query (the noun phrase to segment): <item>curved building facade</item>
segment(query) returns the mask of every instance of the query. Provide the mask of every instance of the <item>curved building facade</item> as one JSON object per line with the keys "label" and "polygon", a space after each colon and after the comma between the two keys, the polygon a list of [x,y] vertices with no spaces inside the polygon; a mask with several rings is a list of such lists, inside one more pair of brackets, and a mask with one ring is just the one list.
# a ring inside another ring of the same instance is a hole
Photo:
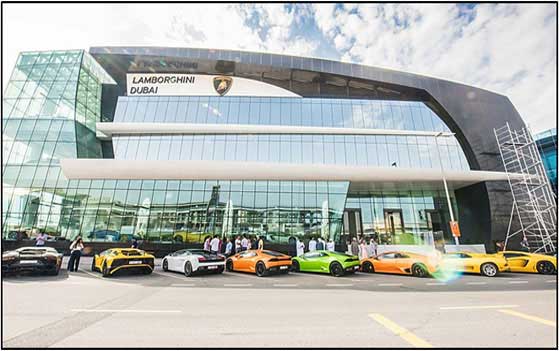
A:
{"label": "curved building facade", "polygon": [[[343,243],[352,237],[373,237],[385,244],[417,244],[434,239],[453,242],[450,226],[451,211],[461,228],[461,243],[483,243],[489,246],[506,235],[511,205],[508,188],[493,130],[508,122],[514,130],[525,126],[510,101],[501,95],[457,83],[395,71],[317,59],[233,51],[182,48],[96,47],[86,51],[27,52],[20,55],[3,98],[3,237],[10,239],[22,231],[39,230],[68,239],[80,235],[91,241],[126,241],[133,237],[156,242],[198,242],[209,234],[225,236],[263,236],[271,243],[287,243],[290,237],[309,239],[318,236]],[[443,177],[449,186],[449,202],[445,193]]]}

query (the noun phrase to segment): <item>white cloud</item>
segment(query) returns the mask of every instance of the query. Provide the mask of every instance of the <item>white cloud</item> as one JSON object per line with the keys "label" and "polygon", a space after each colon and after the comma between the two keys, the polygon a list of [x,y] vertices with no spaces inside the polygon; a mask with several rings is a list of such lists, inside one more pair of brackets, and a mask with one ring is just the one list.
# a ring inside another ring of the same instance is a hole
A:
{"label": "white cloud", "polygon": [[179,46],[249,50],[308,56],[324,56],[325,52],[330,58],[407,71],[458,81],[495,91],[508,96],[526,121],[537,131],[556,126],[556,8],[554,4],[480,4],[469,10],[464,3],[461,8],[453,4],[355,4],[345,5],[327,4],[299,5],[269,4],[12,4],[3,5],[3,84],[4,88],[20,50],[86,49],[92,46]]}

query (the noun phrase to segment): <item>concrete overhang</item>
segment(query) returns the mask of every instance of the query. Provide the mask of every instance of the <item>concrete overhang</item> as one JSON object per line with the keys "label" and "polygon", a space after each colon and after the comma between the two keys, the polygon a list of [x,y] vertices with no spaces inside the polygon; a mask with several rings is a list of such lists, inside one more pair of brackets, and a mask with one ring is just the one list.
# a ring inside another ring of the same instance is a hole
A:
{"label": "concrete overhang", "polygon": [[[139,179],[200,180],[208,179],[233,180],[340,181],[347,181],[351,182],[350,191],[355,192],[378,190],[401,189],[411,190],[418,189],[443,189],[442,172],[436,169],[416,169],[392,167],[373,167],[330,165],[324,164],[295,164],[273,163],[226,161],[184,161],[162,160],[128,160],[106,159],[62,159],[61,166],[64,176],[69,179]],[[484,171],[449,171],[444,173],[450,188],[457,189],[480,182],[493,181],[507,181],[507,173]],[[522,175],[511,174],[514,179]]]}
{"label": "concrete overhang", "polygon": [[136,135],[159,134],[171,135],[174,134],[305,134],[328,135],[387,135],[447,137],[455,135],[449,132],[435,132],[381,129],[353,128],[321,127],[297,126],[265,125],[219,124],[199,124],[177,123],[124,123],[100,122],[96,124],[97,138],[103,140],[107,140],[111,139],[113,135]]}

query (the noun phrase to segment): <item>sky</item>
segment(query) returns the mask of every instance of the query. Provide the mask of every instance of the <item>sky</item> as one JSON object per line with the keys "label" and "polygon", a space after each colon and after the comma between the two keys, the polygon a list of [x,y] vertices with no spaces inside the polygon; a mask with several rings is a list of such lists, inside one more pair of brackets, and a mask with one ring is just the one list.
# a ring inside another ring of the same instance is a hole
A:
{"label": "sky", "polygon": [[111,4],[3,4],[2,47],[3,90],[20,51],[63,49],[87,49],[91,46],[164,46],[233,49],[316,57],[405,71],[460,82],[507,95],[534,133],[557,126],[556,90],[557,76],[557,4],[418,4]]}

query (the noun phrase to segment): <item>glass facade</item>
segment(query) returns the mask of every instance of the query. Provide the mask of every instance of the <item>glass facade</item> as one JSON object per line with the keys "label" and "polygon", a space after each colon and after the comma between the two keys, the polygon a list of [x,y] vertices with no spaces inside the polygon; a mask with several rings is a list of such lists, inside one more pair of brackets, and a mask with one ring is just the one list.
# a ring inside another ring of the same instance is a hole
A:
{"label": "glass facade", "polygon": [[534,138],[538,147],[542,160],[545,169],[550,182],[556,195],[557,193],[558,186],[557,177],[557,152],[558,148],[557,139],[557,133],[556,129],[551,129],[535,135]]}
{"label": "glass facade", "polygon": [[[67,180],[61,172],[59,161],[65,158],[102,158],[101,143],[95,136],[97,122],[243,124],[388,129],[415,131],[449,132],[448,127],[422,102],[311,98],[203,97],[119,97],[114,116],[102,116],[102,85],[115,83],[88,53],[82,51],[22,52],[5,91],[3,121],[3,238],[14,238],[18,231],[44,231],[50,234],[70,238],[80,235],[91,241],[126,241],[134,237],[157,242],[197,242],[208,234],[235,235],[263,235],[269,242],[286,243],[290,236],[305,238],[320,236],[342,242],[357,232],[348,226],[348,216],[358,213],[357,234],[378,236],[381,242],[406,243],[422,231],[448,231],[446,201],[440,192],[422,189],[362,193],[352,192],[350,182],[290,181],[240,181],[218,180]],[[434,137],[377,135],[229,134],[183,135],[113,135],[112,145],[115,159],[150,160],[226,160],[310,164],[326,164],[439,169],[439,157],[436,151]],[[443,168],[468,171],[469,167],[455,137],[439,138]]]}

